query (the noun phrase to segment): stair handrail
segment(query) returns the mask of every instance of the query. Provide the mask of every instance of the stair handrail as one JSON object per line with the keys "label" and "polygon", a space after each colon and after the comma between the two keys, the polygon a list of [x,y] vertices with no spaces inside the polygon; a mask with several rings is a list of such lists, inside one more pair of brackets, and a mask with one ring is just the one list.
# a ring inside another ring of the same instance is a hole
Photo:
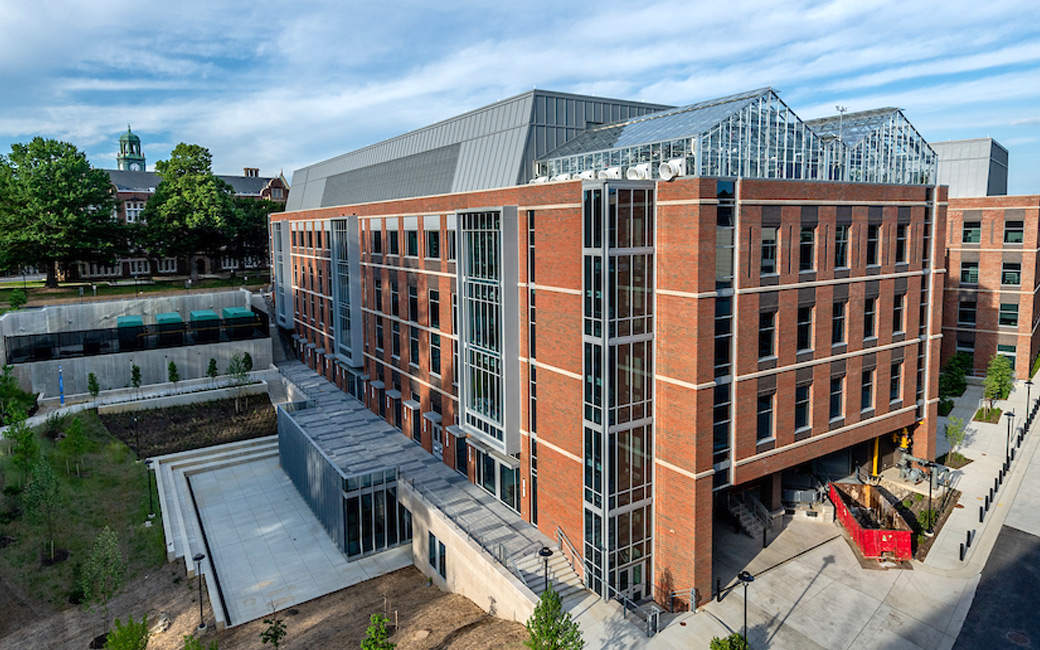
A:
{"label": "stair handrail", "polygon": [[583,558],[570,541],[565,532],[557,525],[555,535],[564,557],[571,565],[583,585],[585,585],[585,575]]}
{"label": "stair handrail", "polygon": [[745,493],[745,503],[750,505],[754,513],[764,526],[769,530],[773,530],[773,520],[769,511],[759,499],[750,493]]}

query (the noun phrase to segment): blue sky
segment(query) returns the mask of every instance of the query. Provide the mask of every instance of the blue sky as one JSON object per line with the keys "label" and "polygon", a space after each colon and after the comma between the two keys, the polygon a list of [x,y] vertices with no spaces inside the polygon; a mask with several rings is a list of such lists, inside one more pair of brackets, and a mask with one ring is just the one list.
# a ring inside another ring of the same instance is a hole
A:
{"label": "blue sky", "polygon": [[992,136],[1010,149],[1010,193],[1040,193],[1040,2],[987,0],[814,2],[668,1],[572,3],[531,1],[512,3],[459,0],[437,3],[402,0],[393,3],[228,1],[200,2],[0,0],[0,152],[38,135],[69,140],[85,151],[95,166],[114,168],[118,137],[129,122],[141,137],[150,168],[182,140],[210,148],[217,173],[241,173],[242,167],[259,167],[264,175],[298,168],[536,87],[679,105],[769,85],[804,119],[831,114],[838,103],[854,111],[886,106],[899,106],[929,141]]}

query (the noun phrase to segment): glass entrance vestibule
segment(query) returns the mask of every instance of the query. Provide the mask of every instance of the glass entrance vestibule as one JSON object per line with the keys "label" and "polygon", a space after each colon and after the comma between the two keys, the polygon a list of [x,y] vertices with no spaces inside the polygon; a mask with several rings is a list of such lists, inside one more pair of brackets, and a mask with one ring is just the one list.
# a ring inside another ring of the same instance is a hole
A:
{"label": "glass entrance vestibule", "polygon": [[411,513],[397,500],[397,468],[390,468],[345,478],[342,489],[345,529],[345,548],[348,558],[356,558],[410,542],[412,537]]}

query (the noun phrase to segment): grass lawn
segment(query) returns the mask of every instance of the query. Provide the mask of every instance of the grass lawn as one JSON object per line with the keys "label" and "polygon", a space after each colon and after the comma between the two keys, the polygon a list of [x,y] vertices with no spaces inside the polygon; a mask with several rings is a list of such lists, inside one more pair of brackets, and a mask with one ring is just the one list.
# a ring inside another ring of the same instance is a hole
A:
{"label": "grass lawn", "polygon": [[959,469],[974,461],[972,459],[968,458],[957,452],[951,452],[938,457],[936,462],[954,469]]}
{"label": "grass lawn", "polygon": [[985,407],[978,410],[973,418],[974,421],[977,421],[989,423],[998,423],[1002,412],[1000,408],[995,407],[991,409]]}
{"label": "grass lawn", "polygon": [[[160,515],[156,516],[150,529],[143,526],[149,509],[148,482],[145,466],[137,461],[127,446],[109,434],[94,411],[77,413],[83,425],[83,433],[89,441],[89,450],[82,459],[83,476],[66,473],[66,460],[53,440],[38,429],[36,433],[42,455],[52,466],[58,478],[64,502],[55,526],[54,548],[68,550],[68,559],[48,566],[43,561],[50,558],[46,524],[30,522],[21,509],[20,487],[25,479],[11,461],[9,440],[3,443],[3,454],[0,458],[0,482],[3,486],[0,509],[0,580],[25,598],[35,610],[54,611],[70,606],[70,597],[75,601],[80,570],[98,533],[107,525],[116,533],[128,566],[127,580],[147,572],[165,563],[165,550]],[[156,511],[159,501],[154,497]]]}
{"label": "grass lawn", "polygon": [[[43,281],[27,282],[28,306],[50,302],[56,302],[80,299],[80,288],[83,287],[83,300],[93,299],[94,295],[90,282],[61,283],[57,289],[45,287]],[[136,285],[132,283],[121,285],[111,285],[106,282],[96,282],[98,298],[161,292],[185,292],[185,283],[184,279],[170,280],[158,279],[151,283]],[[201,279],[191,284],[191,292],[220,288],[247,286],[255,288],[266,286],[271,281],[267,270],[241,274],[234,278],[221,278]],[[7,282],[0,284],[0,309],[7,307],[10,292],[22,288],[22,282]],[[249,277],[249,284],[245,286],[244,277]]]}

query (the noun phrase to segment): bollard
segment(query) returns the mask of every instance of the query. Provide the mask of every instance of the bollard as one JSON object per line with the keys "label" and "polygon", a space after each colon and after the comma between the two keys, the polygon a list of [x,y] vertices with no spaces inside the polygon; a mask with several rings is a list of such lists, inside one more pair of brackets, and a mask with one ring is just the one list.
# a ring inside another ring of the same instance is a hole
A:
{"label": "bollard", "polygon": [[984,508],[981,506],[979,506],[979,522],[980,524],[984,522],[984,518],[985,512]]}
{"label": "bollard", "polygon": [[962,543],[960,543],[959,553],[960,561],[963,561],[965,557],[965,545]]}
{"label": "bollard", "polygon": [[719,577],[717,580],[716,598],[717,602],[721,602],[722,600],[721,580]]}
{"label": "bollard", "polygon": [[1011,462],[1015,460],[1016,451],[1016,447],[1012,447],[1010,451],[1011,458]]}
{"label": "bollard", "polygon": [[985,496],[984,499],[985,510],[988,512],[989,508],[992,498],[992,489],[989,494],[990,495]]}
{"label": "bollard", "polygon": [[973,542],[976,535],[976,530],[972,529],[969,534],[968,539],[968,545],[970,548],[970,546]]}
{"label": "bollard", "polygon": [[965,547],[969,549],[971,542],[971,531],[966,531],[966,536]]}

